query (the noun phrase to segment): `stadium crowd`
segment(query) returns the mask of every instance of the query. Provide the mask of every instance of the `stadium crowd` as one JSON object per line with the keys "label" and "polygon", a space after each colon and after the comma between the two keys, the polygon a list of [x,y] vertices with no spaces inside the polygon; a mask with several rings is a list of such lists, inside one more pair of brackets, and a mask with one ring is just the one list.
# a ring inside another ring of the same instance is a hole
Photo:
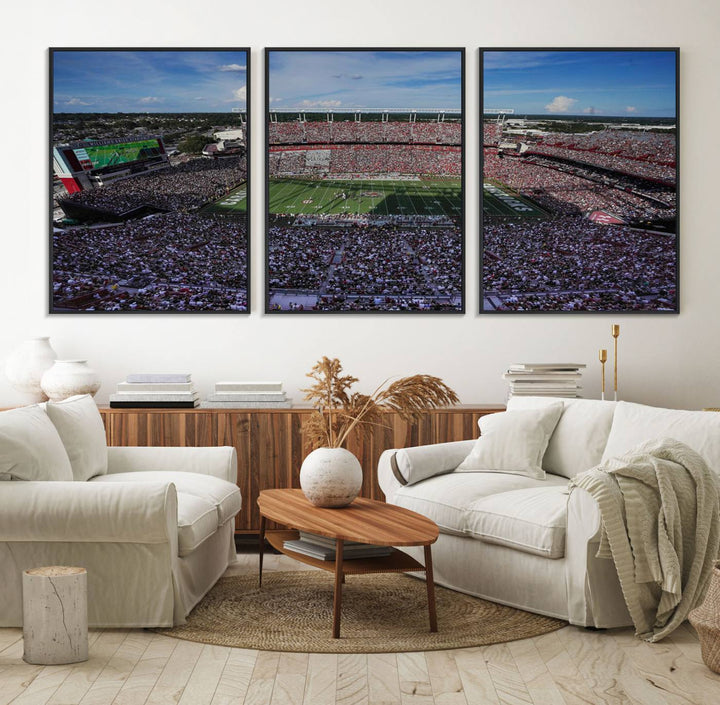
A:
{"label": "stadium crowd", "polygon": [[325,174],[334,176],[350,174],[389,174],[387,173],[460,177],[462,170],[462,150],[458,147],[447,147],[408,145],[351,145],[339,147],[324,144],[317,145],[316,149],[329,151],[329,162],[326,167],[308,159],[314,150],[300,149],[291,149],[270,152],[269,171],[270,176],[287,175]]}
{"label": "stadium crowd", "polygon": [[161,170],[109,183],[99,188],[86,190],[67,196],[69,201],[114,213],[122,213],[144,205],[150,205],[160,209],[183,213],[189,213],[207,203],[220,197],[244,181],[247,176],[246,160],[242,159],[222,159],[214,160],[198,158]]}
{"label": "stadium crowd", "polygon": [[346,120],[334,121],[320,120],[273,122],[268,123],[268,139],[270,145],[289,144],[300,144],[379,143],[424,144],[433,144],[462,145],[462,123],[456,119],[446,121],[378,121],[362,121]]}
{"label": "stadium crowd", "polygon": [[[675,192],[645,183],[639,186],[633,187],[629,180],[611,179],[589,169],[548,162],[527,153],[521,156],[510,155],[500,156],[495,149],[484,149],[484,178],[498,181],[531,198],[552,213],[573,215],[593,210],[605,210],[616,214],[625,221],[667,219],[675,216]],[[637,195],[641,187],[643,192],[666,204]],[[632,193],[622,188],[634,188],[637,193]]]}
{"label": "stadium crowd", "polygon": [[676,242],[674,237],[643,232],[620,226],[599,225],[578,217],[561,217],[556,219],[536,221],[525,220],[486,223],[483,230],[484,242],[483,283],[484,297],[497,296],[503,301],[502,309],[521,310],[647,310],[673,307],[675,299]]}
{"label": "stadium crowd", "polygon": [[442,297],[460,297],[462,285],[462,233],[458,227],[408,229],[387,225],[334,228],[274,226],[269,231],[269,291],[302,290],[315,292],[329,306],[348,301],[347,297],[361,297],[362,301],[353,305],[368,306],[375,297],[409,300],[413,299],[438,300]]}
{"label": "stadium crowd", "polygon": [[244,221],[230,218],[175,214],[159,214],[113,226],[68,229],[53,235],[53,299],[55,308],[94,310],[247,310],[247,233]]}

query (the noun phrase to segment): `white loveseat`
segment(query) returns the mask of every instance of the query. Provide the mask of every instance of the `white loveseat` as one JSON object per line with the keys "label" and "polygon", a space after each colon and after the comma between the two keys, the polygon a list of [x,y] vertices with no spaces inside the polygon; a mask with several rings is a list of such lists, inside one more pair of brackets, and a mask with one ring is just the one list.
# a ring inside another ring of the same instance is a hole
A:
{"label": "white loveseat", "polygon": [[[563,409],[541,457],[545,478],[499,472],[464,472],[458,467],[477,445],[473,440],[386,451],[379,460],[379,482],[387,501],[430,517],[440,526],[440,536],[432,551],[436,583],[473,595],[543,614],[558,617],[577,625],[607,628],[633,624],[624,603],[613,561],[596,557],[601,530],[598,506],[585,490],[568,491],[568,479],[607,459],[625,454],[645,441],[660,438],[675,438],[697,451],[720,478],[720,413],[671,410],[623,402],[580,400],[563,400]],[[541,409],[559,401],[549,397],[511,398],[507,412]],[[422,561],[420,551],[403,548]]]}
{"label": "white loveseat", "polygon": [[104,425],[92,398],[84,395],[63,402],[25,407],[0,413],[0,627],[22,627],[22,570],[47,565],[83,566],[88,572],[88,622],[93,627],[136,627],[169,626],[185,622],[185,617],[235,559],[234,518],[241,508],[241,495],[236,485],[237,460],[234,448],[140,447],[106,447]]}

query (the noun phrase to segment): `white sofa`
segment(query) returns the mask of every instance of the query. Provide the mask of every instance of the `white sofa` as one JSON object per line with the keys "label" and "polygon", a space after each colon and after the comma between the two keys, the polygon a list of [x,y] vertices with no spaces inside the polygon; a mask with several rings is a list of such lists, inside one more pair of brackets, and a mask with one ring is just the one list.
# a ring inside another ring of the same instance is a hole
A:
{"label": "white sofa", "polygon": [[237,460],[234,448],[140,447],[106,447],[104,425],[92,397],[82,396],[62,402],[18,408],[0,413],[0,596],[0,627],[22,627],[22,570],[47,565],[81,566],[88,570],[88,622],[92,627],[139,627],[170,626],[184,622],[186,616],[235,559],[234,518],[241,508],[241,495],[236,485]]}
{"label": "white sofa", "polygon": [[[576,625],[609,628],[633,624],[624,603],[613,561],[596,557],[600,535],[600,516],[594,499],[581,488],[568,492],[568,479],[608,458],[620,456],[647,440],[669,437],[684,442],[700,454],[720,479],[720,413],[671,410],[623,402],[580,400],[563,400],[563,409],[541,457],[545,478],[499,472],[470,472],[457,469],[477,444],[472,440],[383,452],[378,465],[379,482],[387,501],[431,517],[440,527],[440,537],[432,549],[436,583],[479,597],[566,620]],[[505,420],[514,412],[545,408],[559,400],[541,397],[511,398]],[[402,548],[421,560],[421,550]]]}

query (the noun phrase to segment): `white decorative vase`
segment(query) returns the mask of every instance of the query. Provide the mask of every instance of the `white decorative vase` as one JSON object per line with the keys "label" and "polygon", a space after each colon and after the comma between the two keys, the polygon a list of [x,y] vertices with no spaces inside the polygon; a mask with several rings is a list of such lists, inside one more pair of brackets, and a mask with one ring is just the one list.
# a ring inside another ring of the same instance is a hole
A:
{"label": "white decorative vase", "polygon": [[43,374],[41,381],[42,389],[51,401],[59,401],[75,395],[89,394],[93,397],[102,384],[95,370],[89,367],[86,360],[56,360],[53,366]]}
{"label": "white decorative vase", "polygon": [[52,367],[57,355],[49,343],[49,337],[37,337],[26,340],[6,359],[5,373],[13,388],[32,397],[32,401],[39,402],[46,401],[47,397],[41,387],[41,378],[46,371]]}
{"label": "white decorative vase", "polygon": [[300,472],[300,485],[305,495],[311,504],[320,507],[342,507],[351,503],[359,493],[362,485],[362,468],[357,458],[349,451],[343,448],[320,448],[311,452],[303,461]]}

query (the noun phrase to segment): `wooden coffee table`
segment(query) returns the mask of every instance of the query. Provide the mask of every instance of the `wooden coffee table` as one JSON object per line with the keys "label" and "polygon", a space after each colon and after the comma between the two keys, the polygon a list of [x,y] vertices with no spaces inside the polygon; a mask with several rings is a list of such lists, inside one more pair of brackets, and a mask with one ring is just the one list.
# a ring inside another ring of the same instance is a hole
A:
{"label": "wooden coffee table", "polygon": [[[370,499],[358,498],[345,508],[321,508],[313,506],[299,489],[275,489],[262,491],[257,499],[261,517],[259,555],[259,581],[261,586],[265,537],[275,549],[299,561],[335,573],[332,636],[339,639],[342,590],[345,575],[395,572],[426,571],[426,578],[430,631],[437,632],[437,621],[432,563],[431,545],[438,538],[438,526],[429,519],[417,513],[392,505]],[[319,560],[284,548],[284,541],[298,538],[298,529],[336,539],[336,561]],[[343,541],[354,541],[385,546],[424,546],[425,566],[403,552],[394,550],[388,557],[343,560]],[[267,518],[290,529],[265,531]]]}

